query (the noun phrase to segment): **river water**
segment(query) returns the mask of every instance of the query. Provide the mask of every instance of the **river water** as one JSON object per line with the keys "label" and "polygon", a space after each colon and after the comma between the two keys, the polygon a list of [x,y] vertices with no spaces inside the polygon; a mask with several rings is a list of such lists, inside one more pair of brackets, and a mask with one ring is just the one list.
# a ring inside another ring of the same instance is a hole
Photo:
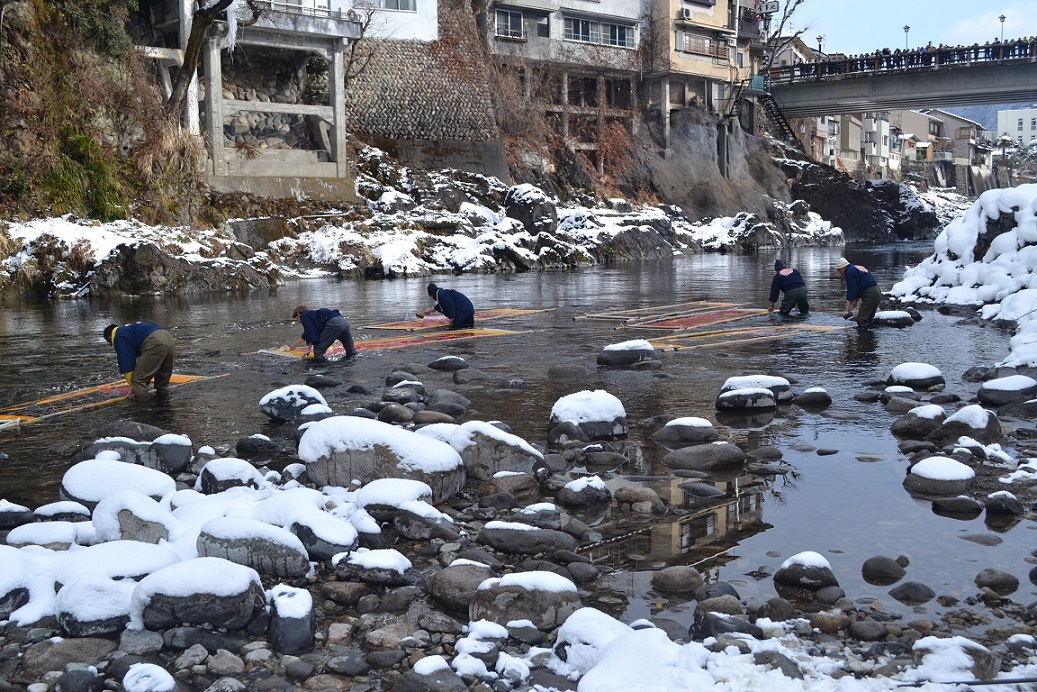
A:
{"label": "river water", "polygon": [[[928,502],[912,498],[901,486],[907,466],[888,427],[896,417],[877,405],[852,398],[901,362],[926,361],[945,373],[948,392],[972,399],[978,385],[961,382],[962,372],[975,365],[990,365],[1006,355],[1009,333],[929,311],[921,322],[907,329],[841,330],[767,342],[732,343],[708,349],[664,353],[661,371],[601,370],[594,362],[603,345],[655,335],[581,317],[589,313],[710,299],[766,308],[773,257],[706,254],[664,261],[535,274],[436,277],[439,284],[465,291],[478,307],[548,308],[552,311],[484,325],[530,332],[515,336],[365,353],[356,363],[309,370],[300,363],[255,353],[260,349],[289,343],[299,335],[290,317],[295,304],[338,307],[353,325],[356,339],[385,335],[361,326],[410,318],[415,310],[426,308],[425,278],[372,281],[303,280],[263,293],[193,297],[149,297],[45,303],[10,302],[0,313],[0,407],[118,379],[114,353],[100,337],[104,325],[146,318],[170,328],[178,345],[177,373],[225,376],[176,388],[168,406],[113,406],[68,415],[0,433],[0,498],[34,507],[57,499],[57,486],[73,455],[120,417],[155,424],[232,456],[237,439],[255,433],[284,437],[256,408],[262,395],[318,371],[369,388],[371,395],[346,393],[348,385],[324,391],[333,409],[343,413],[377,399],[386,375],[397,366],[458,354],[490,376],[483,382],[457,386],[438,373],[425,385],[453,387],[472,400],[473,418],[503,421],[529,442],[544,443],[551,406],[559,397],[584,389],[603,389],[621,398],[633,428],[627,448],[630,465],[605,473],[609,487],[644,482],[656,489],[672,510],[652,523],[621,512],[585,518],[609,539],[590,554],[619,570],[610,602],[625,620],[659,614],[687,623],[694,603],[669,602],[649,594],[650,570],[663,564],[694,564],[711,578],[731,581],[746,600],[764,600],[775,595],[771,578],[756,579],[796,553],[813,550],[827,558],[848,596],[863,603],[873,599],[904,610],[886,594],[890,587],[868,584],[859,573],[863,562],[874,555],[908,556],[908,578],[960,599],[978,593],[972,579],[982,568],[995,567],[1017,575],[1022,585],[1013,600],[1033,601],[1034,588],[1028,579],[1035,525],[1026,519],[1006,529],[935,515]],[[708,502],[688,497],[659,460],[666,452],[645,439],[656,429],[638,426],[639,421],[661,413],[712,419],[723,436],[749,449],[769,444],[778,447],[795,473],[771,480],[742,477],[718,484],[728,496]],[[780,372],[795,380],[795,391],[822,385],[835,401],[823,414],[786,406],[767,419],[717,420],[714,399],[728,376]],[[842,326],[843,283],[831,265],[843,249],[796,249],[791,260],[807,279],[813,311],[806,324]],[[931,243],[846,249],[852,261],[871,267],[884,290],[931,250]],[[551,380],[547,369],[556,364],[582,364],[590,374],[581,382]],[[997,534],[996,547],[962,539],[978,534]],[[769,316],[723,326],[768,325],[781,319]],[[528,389],[504,389],[498,383],[518,378]],[[941,608],[934,600],[915,611],[934,614]]]}

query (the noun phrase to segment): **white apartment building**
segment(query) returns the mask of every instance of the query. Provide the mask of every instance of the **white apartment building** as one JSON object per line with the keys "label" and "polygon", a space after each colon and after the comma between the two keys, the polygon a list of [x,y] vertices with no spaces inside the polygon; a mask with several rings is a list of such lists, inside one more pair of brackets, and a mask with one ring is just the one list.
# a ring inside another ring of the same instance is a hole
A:
{"label": "white apartment building", "polygon": [[1018,143],[1025,145],[1037,139],[1037,103],[1030,108],[998,111],[996,136],[1007,135],[1011,137]]}

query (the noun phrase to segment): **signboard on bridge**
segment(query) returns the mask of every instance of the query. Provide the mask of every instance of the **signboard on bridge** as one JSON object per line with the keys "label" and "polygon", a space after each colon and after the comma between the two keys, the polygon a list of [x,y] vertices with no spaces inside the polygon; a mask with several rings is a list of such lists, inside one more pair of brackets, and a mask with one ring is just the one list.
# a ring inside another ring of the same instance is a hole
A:
{"label": "signboard on bridge", "polygon": [[780,3],[776,1],[757,2],[757,11],[761,14],[774,14],[778,12]]}

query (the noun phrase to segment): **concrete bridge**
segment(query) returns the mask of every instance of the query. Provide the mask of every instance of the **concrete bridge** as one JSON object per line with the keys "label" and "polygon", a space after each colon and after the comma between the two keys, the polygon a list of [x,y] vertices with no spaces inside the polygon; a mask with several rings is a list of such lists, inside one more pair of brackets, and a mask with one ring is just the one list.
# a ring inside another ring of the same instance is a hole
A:
{"label": "concrete bridge", "polygon": [[771,94],[787,117],[794,118],[867,112],[1018,101],[1037,101],[1037,42],[1021,41],[1002,44],[877,54],[834,61],[825,61],[773,68],[768,75]]}

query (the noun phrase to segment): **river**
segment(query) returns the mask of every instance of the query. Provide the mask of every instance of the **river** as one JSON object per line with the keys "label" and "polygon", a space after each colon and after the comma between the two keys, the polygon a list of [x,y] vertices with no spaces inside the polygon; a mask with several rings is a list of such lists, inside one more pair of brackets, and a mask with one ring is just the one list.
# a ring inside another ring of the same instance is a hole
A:
{"label": "river", "polygon": [[[611,488],[645,475],[672,510],[652,523],[619,513],[585,519],[597,523],[609,540],[591,551],[594,558],[622,570],[614,583],[618,613],[627,621],[661,612],[686,623],[693,604],[668,603],[649,594],[650,569],[663,564],[695,563],[708,577],[733,582],[744,599],[763,600],[774,595],[772,579],[756,579],[799,551],[816,551],[829,560],[844,590],[853,600],[892,602],[887,587],[868,584],[860,574],[861,563],[875,555],[909,558],[908,577],[961,600],[976,593],[973,576],[990,566],[1016,574],[1022,585],[1016,600],[1033,600],[1029,573],[1034,524],[1026,520],[1004,528],[940,516],[902,489],[907,464],[888,428],[896,416],[852,397],[902,362],[923,361],[940,368],[947,380],[947,391],[971,399],[978,385],[961,382],[967,368],[992,364],[1007,354],[1009,333],[929,311],[911,328],[811,333],[785,340],[729,344],[710,349],[663,353],[659,372],[599,369],[594,362],[603,345],[649,335],[580,316],[592,313],[709,299],[766,308],[774,255],[703,254],[663,261],[534,274],[434,277],[440,285],[460,289],[483,307],[551,308],[550,312],[502,320],[491,326],[532,331],[515,336],[365,353],[356,363],[309,371],[300,363],[255,353],[296,339],[299,330],[289,317],[295,304],[338,307],[353,325],[356,339],[382,335],[362,326],[405,319],[427,306],[424,278],[371,281],[302,280],[264,293],[41,303],[10,301],[0,315],[0,406],[118,379],[114,353],[100,337],[104,325],[146,318],[170,328],[178,344],[177,373],[226,376],[176,388],[168,406],[114,406],[76,413],[0,433],[0,498],[34,507],[57,499],[57,486],[73,455],[120,416],[155,424],[231,456],[237,439],[255,433],[286,436],[257,410],[258,399],[270,391],[320,371],[348,382],[325,393],[332,408],[343,413],[376,399],[387,374],[398,365],[427,362],[444,355],[459,355],[490,376],[486,381],[456,386],[440,376],[426,386],[451,386],[472,400],[473,417],[503,421],[529,442],[544,443],[551,406],[560,396],[584,389],[603,389],[621,398],[633,429],[627,444],[631,465],[606,475]],[[659,459],[666,452],[645,439],[656,429],[637,426],[641,420],[662,413],[710,418],[722,435],[748,448],[776,445],[796,473],[772,480],[742,478],[723,484],[727,498],[704,503],[685,496]],[[822,385],[835,401],[823,414],[784,406],[772,418],[726,424],[718,420],[713,402],[726,377],[780,372],[795,380],[795,391]],[[813,311],[806,324],[842,326],[843,282],[831,265],[844,249],[795,249],[791,262],[807,279]],[[871,267],[884,290],[931,250],[931,243],[845,249],[852,261]],[[583,382],[552,381],[547,370],[554,364],[583,364],[590,374]],[[1000,545],[982,545],[962,537],[996,532]],[[504,389],[498,383],[518,378],[528,389]],[[371,395],[346,393],[348,383],[364,385]],[[781,318],[767,315],[745,324],[769,324]],[[934,613],[941,607],[933,600],[920,611]]]}

